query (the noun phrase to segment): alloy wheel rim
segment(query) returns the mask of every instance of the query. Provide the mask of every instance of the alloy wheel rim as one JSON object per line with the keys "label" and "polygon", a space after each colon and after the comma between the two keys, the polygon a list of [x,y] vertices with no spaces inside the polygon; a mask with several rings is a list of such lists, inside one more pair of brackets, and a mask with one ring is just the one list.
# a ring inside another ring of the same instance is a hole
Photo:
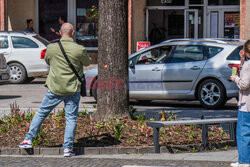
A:
{"label": "alloy wheel rim", "polygon": [[219,100],[221,96],[221,93],[219,87],[214,83],[208,83],[204,85],[201,90],[201,98],[203,102],[207,105],[210,105],[211,106],[216,104]]}
{"label": "alloy wheel rim", "polygon": [[15,66],[11,66],[13,67],[10,67],[10,79],[14,81],[16,81],[20,80],[20,79],[22,76],[22,71],[19,67]]}

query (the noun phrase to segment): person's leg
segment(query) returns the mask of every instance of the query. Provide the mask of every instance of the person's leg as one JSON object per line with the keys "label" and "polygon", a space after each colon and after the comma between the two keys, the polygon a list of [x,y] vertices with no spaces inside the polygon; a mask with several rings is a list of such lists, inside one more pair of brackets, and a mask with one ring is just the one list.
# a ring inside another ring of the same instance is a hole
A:
{"label": "person's leg", "polygon": [[239,157],[239,159],[238,159],[240,164],[250,164],[250,113],[248,112],[243,112],[239,111],[238,114],[237,131],[237,145]]}
{"label": "person's leg", "polygon": [[49,91],[48,90],[44,98],[38,111],[33,118],[31,123],[30,126],[28,133],[27,132],[25,140],[29,140],[33,141],[36,136],[41,125],[44,120],[55,107],[63,100],[62,96],[60,96],[56,95]]}
{"label": "person's leg", "polygon": [[67,96],[64,101],[65,103],[65,112],[66,124],[64,138],[64,143],[63,145],[64,149],[72,150],[73,146],[75,133],[76,127],[76,121],[78,114],[78,110],[80,98],[80,92],[77,92],[70,96]]}

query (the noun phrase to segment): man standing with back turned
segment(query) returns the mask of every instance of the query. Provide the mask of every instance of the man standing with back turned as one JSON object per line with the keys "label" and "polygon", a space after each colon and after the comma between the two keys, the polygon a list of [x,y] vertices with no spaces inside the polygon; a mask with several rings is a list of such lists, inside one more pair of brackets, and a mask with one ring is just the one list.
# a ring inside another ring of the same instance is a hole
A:
{"label": "man standing with back turned", "polygon": [[[32,143],[41,125],[44,120],[49,114],[60,102],[64,101],[65,105],[65,110],[66,124],[64,138],[64,156],[73,156],[73,146],[76,127],[76,119],[78,115],[78,109],[80,98],[80,86],[81,84],[72,70],[69,66],[66,60],[61,51],[58,43],[48,45],[46,53],[45,60],[50,67],[50,71],[45,84],[48,90],[44,98],[38,111],[35,115],[31,122],[29,131],[26,135],[25,140],[18,146],[21,148],[32,148]],[[60,40],[65,51],[70,61],[78,72],[81,77],[83,74],[83,65],[86,66],[90,64],[91,60],[88,56],[85,48],[77,44],[73,41],[74,31],[73,26],[69,23],[64,23],[61,28],[59,32],[62,37]]]}

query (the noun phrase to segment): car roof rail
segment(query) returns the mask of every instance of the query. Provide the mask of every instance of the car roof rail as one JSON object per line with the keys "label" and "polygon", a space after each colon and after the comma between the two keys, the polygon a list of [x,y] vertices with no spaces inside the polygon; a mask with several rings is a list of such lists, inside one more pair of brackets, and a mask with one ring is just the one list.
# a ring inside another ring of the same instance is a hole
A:
{"label": "car roof rail", "polygon": [[34,34],[36,33],[32,33],[23,31],[0,31],[0,33],[4,33],[13,34],[17,34],[30,35]]}
{"label": "car roof rail", "polygon": [[182,38],[178,39],[171,39],[161,42],[164,43],[173,42],[186,41],[201,42],[211,42],[215,43],[230,44],[239,43],[243,43],[246,41],[244,40],[239,39],[225,38]]}

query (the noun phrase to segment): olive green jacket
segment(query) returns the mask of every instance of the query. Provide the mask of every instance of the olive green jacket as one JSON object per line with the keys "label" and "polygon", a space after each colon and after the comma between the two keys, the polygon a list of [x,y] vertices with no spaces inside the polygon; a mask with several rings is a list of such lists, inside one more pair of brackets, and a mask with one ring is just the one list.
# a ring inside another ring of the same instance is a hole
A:
{"label": "olive green jacket", "polygon": [[[47,46],[47,52],[46,50],[45,60],[48,65],[50,65],[50,69],[45,85],[51,92],[57,95],[65,96],[66,95],[70,95],[78,91],[80,87],[81,83],[80,83],[70,67],[69,66],[59,47],[58,43],[54,43]],[[61,40],[60,40],[69,59],[81,77],[83,74],[83,65],[88,66],[91,62],[91,60],[87,53],[86,49],[82,46],[74,42],[72,38],[66,37],[62,37]]]}

